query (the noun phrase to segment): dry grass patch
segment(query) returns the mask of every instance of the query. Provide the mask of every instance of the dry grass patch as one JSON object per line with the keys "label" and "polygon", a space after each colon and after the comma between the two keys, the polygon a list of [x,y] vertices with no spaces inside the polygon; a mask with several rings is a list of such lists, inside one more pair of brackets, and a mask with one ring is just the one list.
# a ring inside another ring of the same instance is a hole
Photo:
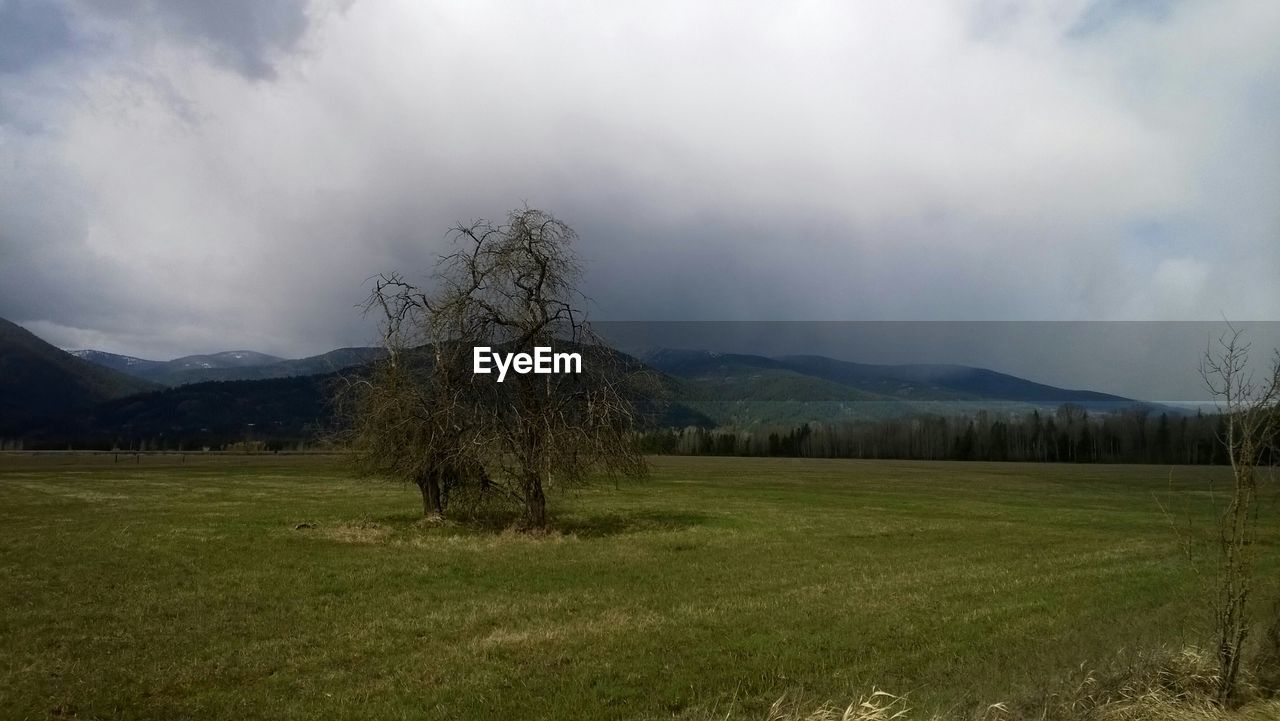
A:
{"label": "dry grass patch", "polygon": [[22,483],[18,486],[45,494],[95,503],[129,499],[127,495],[119,493],[111,493],[89,489],[66,487],[61,485],[46,483]]}
{"label": "dry grass patch", "polygon": [[343,543],[358,544],[377,544],[386,542],[393,532],[391,527],[369,520],[363,520],[332,525],[318,525],[312,529],[305,529],[319,537]]}
{"label": "dry grass patch", "polygon": [[[967,712],[927,713],[911,708],[907,698],[878,690],[845,705],[829,703],[815,704],[784,696],[775,702],[761,721],[1275,721],[1280,718],[1280,700],[1259,699],[1256,687],[1248,688],[1255,700],[1237,708],[1225,708],[1215,701],[1219,678],[1214,655],[1199,648],[1186,648],[1175,652],[1163,651],[1142,657],[1121,673],[1106,676],[1085,670],[1068,691],[1051,695],[1045,700],[1020,704],[997,703]],[[712,716],[728,721],[750,718],[730,712],[722,716]]]}
{"label": "dry grass patch", "polygon": [[474,639],[471,645],[474,649],[482,651],[496,648],[565,642],[570,640],[579,641],[583,638],[613,636],[641,631],[655,626],[661,621],[656,614],[636,614],[615,610],[610,610],[596,617],[572,622],[549,623],[541,626],[517,629],[503,628],[496,629],[485,636]]}
{"label": "dry grass patch", "polygon": [[790,700],[784,697],[775,702],[766,714],[764,721],[884,721],[907,720],[911,711],[905,698],[878,690],[846,705],[824,704],[812,709],[804,710],[801,702]]}

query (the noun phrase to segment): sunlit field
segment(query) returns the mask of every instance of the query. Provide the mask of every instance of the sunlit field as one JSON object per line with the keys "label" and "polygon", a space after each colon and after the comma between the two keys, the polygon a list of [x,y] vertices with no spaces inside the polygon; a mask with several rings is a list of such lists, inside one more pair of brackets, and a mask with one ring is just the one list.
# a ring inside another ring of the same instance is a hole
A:
{"label": "sunlit field", "polygon": [[1211,518],[1210,479],[1224,480],[1221,470],[1198,468],[737,459],[654,458],[651,479],[554,495],[555,533],[537,538],[492,528],[423,524],[416,489],[355,479],[336,456],[149,457],[0,455],[0,704],[5,718],[202,719],[634,719],[759,717],[779,695],[843,701],[877,687],[906,695],[917,710],[959,711],[1047,694],[1085,667],[1104,669],[1141,650],[1206,642],[1210,618],[1201,600],[1204,587],[1178,541],[1187,528],[1207,531]]}

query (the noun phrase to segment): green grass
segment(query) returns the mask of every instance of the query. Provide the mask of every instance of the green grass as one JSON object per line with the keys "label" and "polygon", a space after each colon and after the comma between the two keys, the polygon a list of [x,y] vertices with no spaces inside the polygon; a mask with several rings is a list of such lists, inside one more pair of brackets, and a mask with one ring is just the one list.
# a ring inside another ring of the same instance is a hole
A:
{"label": "green grass", "polygon": [[1205,641],[1206,615],[1197,600],[1202,587],[1154,497],[1173,493],[1201,527],[1210,521],[1206,480],[1223,472],[1200,468],[733,459],[656,459],[650,480],[552,496],[559,533],[542,538],[419,523],[415,489],[355,480],[336,459],[311,457],[144,457],[138,465],[108,456],[0,457],[0,712],[5,718],[216,719],[661,719],[758,712],[784,692],[840,701],[877,687],[908,695],[918,709],[960,708],[1035,694],[1084,665],[1102,666],[1122,652]]}

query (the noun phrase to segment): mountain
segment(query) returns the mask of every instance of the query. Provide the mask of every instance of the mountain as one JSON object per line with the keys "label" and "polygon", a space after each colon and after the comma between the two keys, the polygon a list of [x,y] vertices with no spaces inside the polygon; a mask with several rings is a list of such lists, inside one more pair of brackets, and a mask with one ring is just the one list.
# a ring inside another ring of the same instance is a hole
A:
{"label": "mountain", "polygon": [[165,365],[174,370],[194,370],[240,368],[258,366],[279,362],[284,359],[278,357],[253,351],[239,350],[221,352],[213,354],[187,356],[170,361]]}
{"label": "mountain", "polygon": [[262,359],[272,359],[265,362],[245,363],[238,365],[173,367],[173,364],[190,359],[180,359],[170,362],[165,370],[152,376],[158,382],[173,386],[212,381],[258,380],[325,374],[374,361],[383,357],[386,353],[382,349],[356,347],[339,349],[315,356],[288,360],[257,354]]}
{"label": "mountain", "polygon": [[895,396],[942,399],[953,393],[955,400],[978,398],[989,400],[1010,401],[1042,405],[1058,405],[1066,403],[1102,408],[1116,404],[1133,405],[1134,400],[1115,395],[1086,390],[1065,389],[982,368],[954,365],[874,365],[841,361],[819,356],[784,356],[779,361],[800,372],[860,387],[872,387]]}
{"label": "mountain", "polygon": [[144,359],[95,350],[70,350],[66,352],[76,357],[94,364],[140,378],[146,379],[145,373],[164,366],[164,362]]}
{"label": "mountain", "polygon": [[36,426],[25,434],[26,448],[136,448],[142,441],[156,448],[181,449],[216,448],[239,441],[292,442],[320,438],[333,428],[336,416],[333,404],[338,379],[331,374],[253,381],[206,382],[150,392],[107,401]]}
{"label": "mountain", "polygon": [[105,401],[155,389],[154,384],[87,361],[54,347],[23,328],[0,318],[0,436],[20,433],[41,420],[85,409]]}
{"label": "mountain", "polygon": [[379,348],[353,347],[337,349],[320,355],[299,359],[285,359],[252,351],[230,351],[213,354],[188,356],[169,361],[155,361],[124,356],[93,350],[71,351],[76,355],[91,362],[166,386],[176,386],[211,381],[255,380],[324,374],[370,362],[382,357],[386,352]]}
{"label": "mountain", "polygon": [[682,397],[695,400],[817,401],[823,400],[864,401],[891,400],[886,395],[800,370],[779,359],[753,355],[665,349],[647,355],[642,361],[650,367],[681,380]]}
{"label": "mountain", "polygon": [[873,402],[892,400],[884,396],[800,372],[775,359],[751,355],[663,349],[645,356],[644,363],[668,377],[673,399],[712,419],[716,424],[746,427],[764,424],[775,425],[790,425],[851,415],[852,407],[870,409]]}

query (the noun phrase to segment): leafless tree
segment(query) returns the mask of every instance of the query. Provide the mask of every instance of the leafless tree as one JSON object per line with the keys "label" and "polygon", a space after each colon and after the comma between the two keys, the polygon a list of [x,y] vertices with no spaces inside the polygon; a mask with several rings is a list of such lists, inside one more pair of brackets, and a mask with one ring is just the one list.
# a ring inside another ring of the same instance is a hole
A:
{"label": "leafless tree", "polygon": [[[452,229],[456,250],[439,259],[431,294],[392,274],[378,277],[367,307],[382,315],[388,358],[372,376],[362,381],[354,444],[363,466],[419,483],[428,512],[444,512],[444,500],[452,489],[479,489],[519,502],[525,528],[540,529],[547,525],[546,493],[549,486],[579,484],[596,475],[641,475],[646,467],[636,448],[634,431],[639,419],[631,387],[637,371],[595,335],[585,317],[586,299],[576,290],[582,272],[573,250],[574,230],[543,211],[527,208],[512,211],[504,223],[480,221]],[[484,346],[503,353],[531,353],[539,346],[574,351],[582,357],[581,372],[568,374],[509,374],[501,383],[495,375],[472,373],[472,349]]]}
{"label": "leafless tree", "polygon": [[441,342],[440,329],[424,321],[429,320],[430,299],[396,274],[379,275],[365,305],[367,311],[381,315],[383,340],[387,355],[364,374],[348,380],[341,398],[351,417],[348,441],[358,468],[367,474],[386,476],[415,484],[421,491],[425,516],[443,516],[451,493],[466,488],[486,490],[489,478],[472,449],[471,426],[466,414],[461,349],[457,343]]}
{"label": "leafless tree", "polygon": [[1263,464],[1274,460],[1273,442],[1280,424],[1277,405],[1280,401],[1280,352],[1274,356],[1268,374],[1259,382],[1249,367],[1250,345],[1245,341],[1243,331],[1228,324],[1228,331],[1206,350],[1200,369],[1204,382],[1217,401],[1226,425],[1220,440],[1228,455],[1232,473],[1232,488],[1219,523],[1218,543],[1221,553],[1221,575],[1214,607],[1220,668],[1219,700],[1225,703],[1231,699],[1237,686],[1244,645],[1250,629],[1249,598],[1253,588],[1259,499],[1259,482]]}

